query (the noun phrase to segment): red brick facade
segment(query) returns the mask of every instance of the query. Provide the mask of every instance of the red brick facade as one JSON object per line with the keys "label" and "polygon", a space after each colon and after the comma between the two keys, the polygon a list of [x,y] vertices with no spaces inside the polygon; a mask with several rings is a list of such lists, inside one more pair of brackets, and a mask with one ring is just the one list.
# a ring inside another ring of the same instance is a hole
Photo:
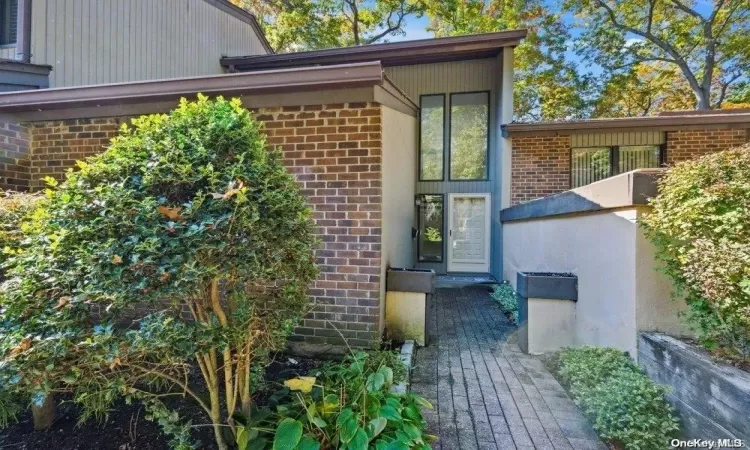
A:
{"label": "red brick facade", "polygon": [[[381,106],[376,103],[349,103],[292,107],[266,108],[255,111],[258,119],[264,123],[269,143],[283,150],[285,164],[296,177],[313,210],[322,244],[316,255],[321,274],[310,293],[315,305],[292,339],[314,344],[342,345],[341,335],[353,346],[368,346],[379,338],[381,263]],[[3,152],[2,187],[37,190],[44,187],[42,179],[49,176],[62,180],[65,171],[79,160],[102,151],[126,119],[117,117],[40,122],[22,126],[12,124],[0,125],[0,148]]]}
{"label": "red brick facade", "polygon": [[[571,138],[569,134],[551,135],[545,132],[538,135],[525,134],[512,137],[511,204],[514,205],[561,192],[570,189]],[[666,161],[668,165],[693,158],[703,154],[739,146],[750,140],[750,130],[742,128],[709,128],[701,129],[666,131]]]}

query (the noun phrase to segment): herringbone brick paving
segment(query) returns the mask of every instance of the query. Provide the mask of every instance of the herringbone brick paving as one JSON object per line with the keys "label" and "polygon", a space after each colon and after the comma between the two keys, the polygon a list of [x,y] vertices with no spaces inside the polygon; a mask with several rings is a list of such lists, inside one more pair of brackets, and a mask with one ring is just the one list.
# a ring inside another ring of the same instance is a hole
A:
{"label": "herringbone brick paving", "polygon": [[440,438],[432,447],[441,450],[500,449],[607,449],[563,389],[538,358],[522,354],[515,341],[515,328],[489,297],[489,289],[485,286],[437,289],[429,315],[432,338],[430,345],[417,351],[411,389],[433,403],[435,409],[425,412],[430,432]]}

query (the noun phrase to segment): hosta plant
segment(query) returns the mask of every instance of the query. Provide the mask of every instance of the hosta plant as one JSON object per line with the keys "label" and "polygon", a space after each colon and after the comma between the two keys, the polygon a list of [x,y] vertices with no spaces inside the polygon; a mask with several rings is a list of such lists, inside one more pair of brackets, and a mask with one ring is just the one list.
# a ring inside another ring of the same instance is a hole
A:
{"label": "hosta plant", "polygon": [[171,395],[189,396],[204,410],[214,428],[217,446],[224,450],[239,432],[236,417],[249,416],[252,409],[252,368],[255,360],[284,345],[285,339],[307,308],[306,290],[317,275],[312,252],[316,243],[310,212],[293,177],[285,170],[279,153],[267,147],[260,125],[237,100],[200,98],[192,103],[184,100],[171,114],[140,117],[122,130],[105,152],[80,163],[64,182],[48,190],[43,212],[35,214],[21,250],[6,261],[8,278],[2,287],[0,317],[4,330],[0,338],[0,386],[5,395],[22,392],[40,403],[52,393],[67,391],[82,408],[82,419],[104,416],[117,399],[144,401],[153,419],[174,436],[174,447],[190,448],[189,427],[161,401]]}

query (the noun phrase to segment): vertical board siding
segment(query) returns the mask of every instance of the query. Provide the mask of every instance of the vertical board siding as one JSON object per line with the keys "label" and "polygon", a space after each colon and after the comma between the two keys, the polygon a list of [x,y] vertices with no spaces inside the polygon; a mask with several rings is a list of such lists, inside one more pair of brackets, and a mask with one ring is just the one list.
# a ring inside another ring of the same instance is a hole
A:
{"label": "vertical board siding", "polygon": [[605,133],[575,134],[571,135],[571,141],[572,147],[590,147],[613,146],[657,145],[662,145],[665,141],[665,132],[659,131],[634,131],[633,132]]}
{"label": "vertical board siding", "polygon": [[[447,154],[449,150],[448,128],[449,122],[445,123],[444,181],[416,181],[416,194],[444,194],[444,226],[448,230],[448,193],[492,193],[492,235],[500,232],[494,227],[495,215],[499,215],[499,205],[498,158],[496,146],[497,127],[495,126],[496,118],[496,91],[499,78],[499,70],[495,58],[474,60],[404,66],[386,67],[385,72],[387,77],[418,105],[421,95],[436,94],[445,94],[446,120],[450,113],[449,97],[451,93],[486,91],[490,92],[489,119],[489,151],[488,155],[489,177],[488,181],[448,181],[449,166]],[[442,263],[415,262],[418,268],[434,269],[438,273],[447,273],[447,245],[448,239],[444,239],[444,257]]]}
{"label": "vertical board siding", "polygon": [[[264,54],[265,50],[251,25],[236,18],[203,0],[35,0],[32,12],[32,64],[51,64],[50,87],[58,87],[216,74],[224,72],[219,62],[221,56]],[[15,58],[15,48],[0,49],[0,57]]]}

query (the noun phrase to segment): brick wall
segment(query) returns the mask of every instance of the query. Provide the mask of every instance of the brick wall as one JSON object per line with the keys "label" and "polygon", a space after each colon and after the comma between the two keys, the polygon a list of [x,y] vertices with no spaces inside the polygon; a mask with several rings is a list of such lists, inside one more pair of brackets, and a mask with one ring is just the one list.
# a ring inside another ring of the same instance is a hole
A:
{"label": "brick wall", "polygon": [[684,130],[669,132],[667,134],[667,164],[672,164],[694,158],[703,154],[722,150],[742,145],[748,141],[748,130],[740,129],[711,129],[709,130]]}
{"label": "brick wall", "polygon": [[522,136],[512,138],[511,198],[511,205],[525,202],[564,191],[569,188],[570,180],[570,136]]}
{"label": "brick wall", "polygon": [[29,169],[30,177],[30,190],[34,191],[45,188],[44,178],[50,176],[58,180],[62,180],[67,169],[74,166],[75,162],[101,152],[117,133],[121,124],[127,118],[114,118],[80,119],[32,123],[30,127],[32,136],[30,165]]}
{"label": "brick wall", "polygon": [[[342,345],[341,334],[353,346],[367,346],[379,337],[381,264],[381,109],[377,103],[350,103],[294,107],[266,108],[254,111],[264,126],[270,144],[282,149],[285,164],[296,177],[313,210],[322,244],[316,255],[321,273],[310,293],[314,303],[313,309],[297,330],[293,340],[313,344]],[[38,122],[29,126],[31,141],[30,163],[26,173],[32,190],[44,187],[42,179],[48,175],[61,180],[66,170],[79,160],[102,151],[126,117]]]}
{"label": "brick wall", "polygon": [[[512,157],[511,204],[514,205],[561,192],[570,189],[570,135],[524,135],[512,137]],[[708,153],[738,146],[748,142],[750,130],[739,128],[668,131],[666,134],[666,150],[667,164],[669,165]]]}
{"label": "brick wall", "polygon": [[27,125],[8,123],[0,123],[0,189],[7,190],[24,191],[28,189],[30,176],[29,173],[29,145],[31,137],[30,130]]}

